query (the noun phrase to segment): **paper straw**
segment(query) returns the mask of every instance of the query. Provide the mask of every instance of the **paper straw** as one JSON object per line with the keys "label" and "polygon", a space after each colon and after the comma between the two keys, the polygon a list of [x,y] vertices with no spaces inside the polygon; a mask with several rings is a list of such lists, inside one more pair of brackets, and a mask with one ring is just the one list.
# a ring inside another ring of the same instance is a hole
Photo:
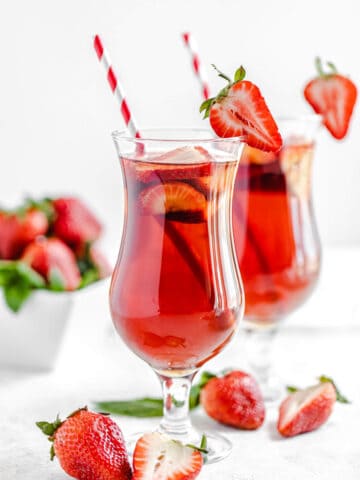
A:
{"label": "paper straw", "polygon": [[191,61],[195,74],[199,81],[201,89],[202,97],[206,100],[210,97],[209,89],[206,74],[202,66],[198,52],[198,49],[196,41],[193,36],[190,32],[184,32],[182,35],[183,40],[188,50],[191,57]]}
{"label": "paper straw", "polygon": [[100,62],[103,66],[106,72],[108,82],[112,91],[117,98],[120,106],[121,113],[124,119],[126,125],[131,134],[132,135],[137,138],[141,138],[141,136],[135,120],[130,110],[122,87],[118,80],[117,76],[114,71],[109,55],[106,49],[104,48],[103,43],[98,34],[94,36],[94,48],[97,54],[98,58]]}

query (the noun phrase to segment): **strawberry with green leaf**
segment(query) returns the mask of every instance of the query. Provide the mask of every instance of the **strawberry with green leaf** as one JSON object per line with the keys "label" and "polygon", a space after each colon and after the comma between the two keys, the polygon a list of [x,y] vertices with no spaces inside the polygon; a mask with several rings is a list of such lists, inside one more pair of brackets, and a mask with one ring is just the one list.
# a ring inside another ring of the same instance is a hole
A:
{"label": "strawberry with green leaf", "polygon": [[62,422],[58,416],[54,422],[37,422],[36,424],[52,443],[50,454],[52,459],[56,456],[65,472],[72,477],[81,480],[132,480],[132,474],[131,467],[128,460],[125,444],[121,430],[115,422],[107,415],[91,412],[85,407],[74,412]]}
{"label": "strawberry with green leaf", "polygon": [[227,81],[227,85],[214,97],[204,101],[200,108],[200,112],[204,112],[204,118],[209,117],[210,124],[216,134],[220,137],[234,137],[239,136],[243,137],[244,142],[251,146],[267,152],[273,151],[274,152],[278,151],[282,145],[282,140],[275,121],[272,116],[258,87],[250,81],[244,80],[246,73],[242,66],[235,72],[234,80],[221,72],[213,65],[220,77]]}
{"label": "strawberry with green leaf", "polygon": [[137,441],[133,456],[133,480],[194,480],[199,474],[203,465],[203,452],[208,453],[201,444],[199,448],[192,445],[185,445],[173,439],[165,434],[155,432],[145,434]]}
{"label": "strawberry with green leaf", "polygon": [[323,375],[318,378],[319,382],[315,385],[302,389],[292,386],[286,387],[290,393],[280,405],[277,427],[280,434],[285,437],[290,437],[315,430],[324,424],[328,419],[333,411],[333,407],[336,401],[343,403],[350,403],[347,398],[342,395],[331,378]]}
{"label": "strawberry with green leaf", "polygon": [[357,97],[357,89],[354,83],[348,78],[338,73],[336,68],[333,63],[327,62],[328,69],[327,73],[323,68],[321,60],[317,57],[315,61],[318,76],[309,81],[305,87],[304,92],[305,98],[317,114],[322,115],[323,123],[335,139],[342,139],[346,136]]}
{"label": "strawberry with green leaf", "polygon": [[71,249],[61,240],[57,238],[50,238],[40,237],[28,245],[24,251],[21,260],[42,276],[46,281],[49,288],[53,290],[66,290],[70,291],[79,288],[81,281],[81,277],[79,269],[77,265],[75,255]]}

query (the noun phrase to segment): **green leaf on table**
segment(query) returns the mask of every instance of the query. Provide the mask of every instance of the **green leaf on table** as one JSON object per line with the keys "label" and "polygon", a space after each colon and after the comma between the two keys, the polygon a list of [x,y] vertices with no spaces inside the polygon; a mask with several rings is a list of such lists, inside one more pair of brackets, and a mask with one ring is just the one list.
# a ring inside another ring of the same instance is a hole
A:
{"label": "green leaf on table", "polygon": [[[123,401],[105,401],[95,402],[95,407],[98,411],[107,412],[113,414],[146,418],[147,417],[161,417],[163,413],[163,400],[160,398],[155,398],[145,397],[145,398]],[[201,375],[198,383],[195,384],[191,387],[189,399],[189,406],[190,410],[196,408],[200,403],[200,394],[201,390],[207,383],[211,379],[216,377],[216,375],[210,372],[204,371]],[[181,402],[177,402],[179,407]]]}
{"label": "green leaf on table", "polygon": [[144,398],[137,399],[126,401],[103,401],[95,403],[95,407],[98,411],[102,411],[114,414],[126,416],[143,417],[161,417],[163,413],[163,403],[162,399],[158,398],[152,398],[146,397]]}
{"label": "green leaf on table", "polygon": [[287,387],[286,385],[286,389],[288,393],[294,393],[300,389],[297,387],[288,385]]}

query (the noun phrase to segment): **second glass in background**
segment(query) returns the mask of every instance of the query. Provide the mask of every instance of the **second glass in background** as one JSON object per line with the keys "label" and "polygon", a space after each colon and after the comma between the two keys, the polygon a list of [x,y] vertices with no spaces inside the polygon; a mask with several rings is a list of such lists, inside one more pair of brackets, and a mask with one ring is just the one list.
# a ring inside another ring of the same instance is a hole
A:
{"label": "second glass in background", "polygon": [[280,394],[281,388],[279,381],[271,373],[271,362],[272,340],[282,320],[305,302],[314,289],[319,275],[320,267],[320,243],[313,210],[311,191],[311,179],[315,137],[320,124],[320,119],[317,115],[282,118],[276,120],[285,143],[279,153],[265,153],[249,147],[244,149],[236,179],[233,204],[233,223],[236,250],[245,292],[245,313],[246,327],[249,334],[247,354],[249,363],[261,384],[264,395],[267,400],[274,400]]}

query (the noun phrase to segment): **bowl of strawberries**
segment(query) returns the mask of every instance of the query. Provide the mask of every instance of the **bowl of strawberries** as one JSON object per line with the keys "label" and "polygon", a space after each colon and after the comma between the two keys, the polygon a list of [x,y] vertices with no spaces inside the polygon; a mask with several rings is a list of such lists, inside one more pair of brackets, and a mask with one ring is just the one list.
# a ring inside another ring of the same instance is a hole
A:
{"label": "bowl of strawberries", "polygon": [[108,262],[97,246],[97,242],[102,232],[102,225],[90,209],[80,199],[73,197],[44,198],[38,201],[27,199],[18,208],[10,210],[0,209],[0,285],[2,292],[0,299],[0,366],[35,369],[51,369],[55,364],[71,310],[75,292],[80,290],[110,275],[111,269]]}

